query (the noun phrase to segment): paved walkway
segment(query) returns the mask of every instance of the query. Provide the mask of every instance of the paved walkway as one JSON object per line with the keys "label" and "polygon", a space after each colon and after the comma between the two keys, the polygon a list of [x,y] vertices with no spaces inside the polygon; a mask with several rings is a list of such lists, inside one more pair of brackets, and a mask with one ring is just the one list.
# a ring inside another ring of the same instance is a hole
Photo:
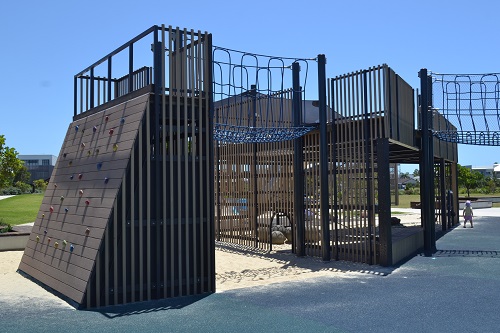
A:
{"label": "paved walkway", "polygon": [[460,226],[444,235],[437,243],[438,252],[433,257],[417,256],[401,266],[393,269],[388,276],[379,275],[375,266],[368,274],[360,274],[355,278],[339,278],[317,277],[306,280],[228,291],[203,297],[187,297],[181,300],[149,302],[138,304],[105,308],[95,311],[77,311],[64,304],[30,300],[30,295],[19,295],[20,301],[13,304],[5,302],[0,294],[0,332],[180,332],[435,332],[499,332],[500,298],[500,209],[475,210],[476,217],[473,229]]}

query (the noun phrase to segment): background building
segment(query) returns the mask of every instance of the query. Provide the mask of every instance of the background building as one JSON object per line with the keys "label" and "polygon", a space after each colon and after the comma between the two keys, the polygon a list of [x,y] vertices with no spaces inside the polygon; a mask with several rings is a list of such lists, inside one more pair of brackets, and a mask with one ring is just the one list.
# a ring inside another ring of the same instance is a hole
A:
{"label": "background building", "polygon": [[31,175],[30,180],[30,184],[35,180],[42,179],[49,180],[55,165],[57,157],[53,155],[19,155],[18,158],[23,161]]}
{"label": "background building", "polygon": [[500,179],[500,164],[495,163],[492,166],[480,167],[470,165],[464,166],[474,171],[476,171],[480,173],[485,177]]}

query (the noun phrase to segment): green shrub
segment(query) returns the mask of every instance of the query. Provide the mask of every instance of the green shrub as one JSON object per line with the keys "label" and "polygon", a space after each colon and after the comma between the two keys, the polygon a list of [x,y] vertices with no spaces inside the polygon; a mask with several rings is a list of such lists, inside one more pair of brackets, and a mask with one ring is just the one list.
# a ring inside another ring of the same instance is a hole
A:
{"label": "green shrub", "polygon": [[34,181],[33,182],[33,183],[38,194],[39,193],[42,191],[45,191],[47,187],[48,183],[43,179],[39,179]]}
{"label": "green shrub", "polygon": [[6,224],[2,222],[4,221],[0,221],[0,233],[4,233],[9,232],[13,230],[12,226],[10,224]]}
{"label": "green shrub", "polygon": [[7,187],[9,188],[4,188],[0,190],[0,195],[17,195],[22,194],[22,192],[19,188],[13,187]]}
{"label": "green shrub", "polygon": [[29,184],[19,181],[14,184],[16,188],[18,188],[21,192],[22,193],[31,193],[32,191],[32,186]]}

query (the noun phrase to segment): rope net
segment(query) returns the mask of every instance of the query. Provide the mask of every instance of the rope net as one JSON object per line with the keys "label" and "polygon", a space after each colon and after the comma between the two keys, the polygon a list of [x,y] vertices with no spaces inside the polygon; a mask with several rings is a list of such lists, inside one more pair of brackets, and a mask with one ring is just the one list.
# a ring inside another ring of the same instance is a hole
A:
{"label": "rope net", "polygon": [[[432,83],[434,114],[439,114],[433,125],[433,134],[438,138],[445,141],[473,145],[500,146],[500,74],[440,74],[432,73]],[[443,117],[446,121],[441,121]]]}
{"label": "rope net", "polygon": [[316,124],[304,124],[294,125],[292,109],[294,92],[291,88],[292,84],[292,63],[297,62],[301,65],[301,74],[305,73],[301,85],[301,90],[296,92],[301,95],[301,100],[305,102],[305,91],[309,66],[312,59],[303,59],[265,56],[256,54],[252,54],[214,46],[213,53],[213,80],[214,102],[214,138],[220,142],[235,143],[257,143],[276,142],[290,140],[297,138],[316,128]]}

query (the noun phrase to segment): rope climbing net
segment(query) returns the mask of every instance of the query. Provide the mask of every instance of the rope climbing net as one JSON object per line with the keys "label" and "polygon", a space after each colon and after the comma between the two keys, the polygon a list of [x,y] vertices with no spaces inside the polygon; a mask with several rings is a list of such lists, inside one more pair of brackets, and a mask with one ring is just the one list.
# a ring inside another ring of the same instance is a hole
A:
{"label": "rope climbing net", "polygon": [[[284,141],[294,139],[304,135],[317,127],[312,125],[294,123],[293,112],[293,100],[294,94],[299,94],[301,101],[305,101],[305,91],[310,63],[316,59],[305,59],[278,57],[274,57],[237,51],[225,48],[214,46],[213,51],[213,81],[214,103],[214,139],[221,142],[234,143],[260,143]],[[299,91],[292,91],[292,66],[295,62],[299,63],[303,77]]]}
{"label": "rope climbing net", "polygon": [[438,113],[440,117],[448,121],[434,121],[433,130],[433,135],[441,140],[463,144],[493,146],[500,146],[500,74],[440,74],[432,73],[432,85],[434,113]]}

